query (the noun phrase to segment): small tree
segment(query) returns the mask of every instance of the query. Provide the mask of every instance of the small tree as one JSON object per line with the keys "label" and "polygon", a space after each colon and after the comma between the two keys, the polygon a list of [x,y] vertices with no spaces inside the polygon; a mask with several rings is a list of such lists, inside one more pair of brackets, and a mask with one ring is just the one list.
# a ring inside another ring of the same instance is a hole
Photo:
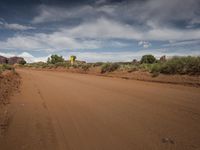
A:
{"label": "small tree", "polygon": [[152,55],[146,55],[142,56],[142,57],[140,62],[143,63],[151,64],[155,62],[156,60],[156,58]]}
{"label": "small tree", "polygon": [[50,57],[48,57],[47,62],[47,63],[51,63],[51,61]]}
{"label": "small tree", "polygon": [[27,62],[23,59],[24,60],[20,60],[19,63],[21,65],[25,65]]}
{"label": "small tree", "polygon": [[55,64],[59,62],[64,62],[64,58],[61,56],[59,56],[55,54],[56,55],[50,55],[52,56],[48,58],[47,63]]}

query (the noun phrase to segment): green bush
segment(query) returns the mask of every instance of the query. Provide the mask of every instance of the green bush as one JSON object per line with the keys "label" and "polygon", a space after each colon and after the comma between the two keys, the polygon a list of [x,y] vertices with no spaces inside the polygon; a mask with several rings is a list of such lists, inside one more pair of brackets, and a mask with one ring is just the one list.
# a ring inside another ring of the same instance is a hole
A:
{"label": "green bush", "polygon": [[26,63],[26,61],[24,59],[20,61],[19,64],[21,65],[25,65]]}
{"label": "green bush", "polygon": [[92,66],[94,67],[98,67],[103,65],[105,63],[101,62],[95,62],[97,63],[93,63]]}
{"label": "green bush", "polygon": [[50,55],[52,56],[48,58],[47,63],[54,64],[61,62],[64,62],[64,58],[61,56],[59,56],[55,54],[56,55]]}
{"label": "green bush", "polygon": [[2,66],[4,70],[13,70],[15,68],[12,66],[7,64],[3,64]]}
{"label": "green bush", "polygon": [[184,57],[174,57],[170,59],[163,63],[159,62],[160,63],[151,64],[150,71],[151,73],[155,73],[172,74],[192,74],[190,75],[200,74],[200,57],[195,57],[188,56]]}
{"label": "green bush", "polygon": [[140,63],[139,68],[141,71],[146,71],[150,72],[151,70],[152,64],[141,64]]}
{"label": "green bush", "polygon": [[112,72],[116,70],[120,67],[118,63],[106,63],[102,65],[101,69],[101,73]]}
{"label": "green bush", "polygon": [[65,67],[69,68],[71,65],[69,63],[65,62],[57,62],[56,64],[55,62],[55,67]]}
{"label": "green bush", "polygon": [[4,71],[2,65],[0,65],[0,74]]}
{"label": "green bush", "polygon": [[7,70],[10,70],[15,71],[14,67],[8,64],[3,64],[1,65],[0,66],[0,75],[3,71]]}
{"label": "green bush", "polygon": [[141,61],[142,65],[144,63],[151,64],[155,62],[156,60],[156,58],[152,55],[146,55],[142,56],[140,63]]}
{"label": "green bush", "polygon": [[154,63],[156,64],[152,64],[151,67],[150,72],[153,73],[160,73],[162,68],[162,64],[160,63]]}
{"label": "green bush", "polygon": [[128,71],[130,73],[138,70],[139,69],[137,64],[136,64],[129,63],[131,64],[126,63],[128,64],[120,63],[120,70],[124,71]]}
{"label": "green bush", "polygon": [[84,64],[80,67],[85,71],[88,71],[89,69],[92,65],[90,64]]}
{"label": "green bush", "polygon": [[162,65],[160,73],[161,71],[161,73],[170,74],[200,74],[200,57],[194,57],[189,56],[185,57],[174,57]]}

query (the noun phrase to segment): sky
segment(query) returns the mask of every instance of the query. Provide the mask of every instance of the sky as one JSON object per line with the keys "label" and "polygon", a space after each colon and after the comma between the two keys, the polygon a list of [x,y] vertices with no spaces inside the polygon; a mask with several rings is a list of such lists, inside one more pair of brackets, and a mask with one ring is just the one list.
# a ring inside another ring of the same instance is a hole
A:
{"label": "sky", "polygon": [[76,55],[79,60],[83,60],[88,62],[109,61],[130,61],[134,59],[140,59],[141,55],[152,54],[158,58],[163,55],[170,57],[175,56],[183,56],[187,55],[200,56],[200,0],[75,0],[0,0],[0,54],[7,57],[16,56],[24,57],[28,62],[45,61],[52,54],[58,54],[68,59],[70,55]]}

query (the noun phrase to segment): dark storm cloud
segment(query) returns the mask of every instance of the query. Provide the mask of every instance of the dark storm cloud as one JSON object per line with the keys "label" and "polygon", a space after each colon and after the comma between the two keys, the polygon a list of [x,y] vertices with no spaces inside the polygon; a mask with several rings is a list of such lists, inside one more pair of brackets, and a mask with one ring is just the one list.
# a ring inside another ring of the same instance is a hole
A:
{"label": "dark storm cloud", "polygon": [[[102,2],[107,3],[114,3],[128,1],[126,0],[1,0],[0,3],[2,5],[38,5],[42,4],[49,5],[66,5],[83,4],[91,4],[102,1]],[[136,1],[138,0],[134,0]]]}
{"label": "dark storm cloud", "polygon": [[[93,19],[100,17],[105,17],[109,18],[129,24],[137,25],[145,28],[150,27],[154,25],[171,26],[182,28],[187,28],[198,27],[200,20],[200,0],[75,0],[18,0],[0,0],[0,18],[4,18],[8,21],[18,21],[22,22],[25,21],[29,21],[33,18],[42,17],[48,16],[44,18],[44,22],[53,21],[64,21],[67,19],[71,19],[76,23],[84,20]],[[52,19],[48,18],[52,17]]]}
{"label": "dark storm cloud", "polygon": [[[63,21],[71,19],[81,20],[85,20],[94,19],[100,17],[105,17],[109,19],[113,19],[124,23],[146,28],[151,27],[156,25],[165,26],[170,26],[180,28],[185,28],[194,26],[198,26],[200,21],[200,1],[196,0],[167,0],[169,1],[163,0],[129,1],[129,0],[124,1],[118,0],[112,1],[114,0],[100,0],[96,1],[88,1],[76,2],[80,5],[72,5],[73,2],[65,2],[65,4],[72,4],[70,5],[39,5],[37,8],[38,16],[34,17],[37,18],[43,17],[44,22],[53,21]],[[43,22],[39,18],[38,22]]]}

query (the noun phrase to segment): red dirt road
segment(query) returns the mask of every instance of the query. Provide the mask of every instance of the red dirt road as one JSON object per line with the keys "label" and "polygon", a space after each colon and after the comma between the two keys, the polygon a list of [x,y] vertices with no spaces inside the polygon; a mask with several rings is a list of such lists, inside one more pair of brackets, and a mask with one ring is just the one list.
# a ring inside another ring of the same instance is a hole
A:
{"label": "red dirt road", "polygon": [[200,150],[200,88],[196,88],[177,85],[163,84],[111,78],[88,75],[68,73],[22,70],[18,70],[22,78],[21,92],[11,98],[11,104],[9,108],[10,113],[9,126],[4,136],[0,138],[0,149],[3,150]]}

